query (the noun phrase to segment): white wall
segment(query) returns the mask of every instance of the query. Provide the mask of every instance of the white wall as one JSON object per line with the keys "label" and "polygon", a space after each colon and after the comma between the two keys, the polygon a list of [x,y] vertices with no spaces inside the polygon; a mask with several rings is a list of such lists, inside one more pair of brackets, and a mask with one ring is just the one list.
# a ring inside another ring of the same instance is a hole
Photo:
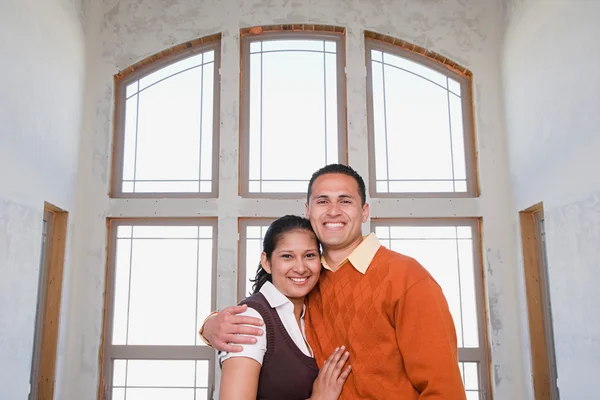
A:
{"label": "white wall", "polygon": [[600,2],[591,0],[514,1],[509,4],[503,54],[504,89],[511,172],[515,207],[518,211],[540,202],[544,202],[550,288],[560,393],[563,399],[589,399],[598,397],[593,383],[600,368],[600,311],[600,292],[597,287],[600,279],[600,46],[598,39],[600,35]]}
{"label": "white wall", "polygon": [[[81,267],[71,276],[72,298],[67,316],[66,348],[61,359],[57,392],[60,399],[88,399],[96,397],[99,377],[98,358],[101,339],[106,251],[106,218],[114,216],[165,217],[219,215],[218,238],[219,243],[217,307],[235,304],[237,252],[237,215],[278,215],[303,212],[302,200],[260,201],[239,198],[237,194],[239,97],[239,28],[248,26],[287,23],[319,23],[346,27],[349,162],[368,180],[365,67],[363,30],[367,29],[404,39],[445,55],[474,71],[474,96],[482,195],[479,199],[378,200],[372,206],[375,216],[426,217],[481,216],[484,220],[484,248],[489,339],[491,350],[492,385],[497,399],[524,398],[529,383],[525,378],[524,358],[513,355],[524,353],[520,322],[513,317],[524,312],[518,300],[515,243],[511,215],[500,79],[500,49],[502,34],[502,7],[499,0],[391,1],[306,1],[302,2],[243,0],[189,2],[181,0],[107,0],[86,2],[87,66],[82,151],[80,205],[86,208],[85,217],[77,227],[73,245],[77,262]],[[146,57],[176,44],[222,31],[220,177],[220,198],[204,200],[187,199],[125,200],[108,198],[113,110],[113,74]]]}
{"label": "white wall", "polygon": [[[44,200],[73,213],[75,202],[76,177],[79,151],[84,65],[84,35],[78,15],[80,8],[67,0],[10,0],[0,2],[0,52],[2,59],[0,66],[0,223],[0,399],[26,399],[28,395],[35,319]],[[69,271],[71,264],[67,261],[64,270]]]}

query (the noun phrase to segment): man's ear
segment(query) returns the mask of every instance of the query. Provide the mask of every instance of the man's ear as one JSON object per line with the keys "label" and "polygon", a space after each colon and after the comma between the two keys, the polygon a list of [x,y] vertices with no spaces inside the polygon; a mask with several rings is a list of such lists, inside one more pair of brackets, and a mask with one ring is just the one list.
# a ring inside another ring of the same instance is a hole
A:
{"label": "man's ear", "polygon": [[370,212],[370,207],[368,203],[366,203],[363,205],[362,212],[362,222],[365,223],[368,219]]}
{"label": "man's ear", "polygon": [[262,267],[267,273],[271,274],[271,266],[269,261],[265,252],[264,251],[261,255],[261,263]]}

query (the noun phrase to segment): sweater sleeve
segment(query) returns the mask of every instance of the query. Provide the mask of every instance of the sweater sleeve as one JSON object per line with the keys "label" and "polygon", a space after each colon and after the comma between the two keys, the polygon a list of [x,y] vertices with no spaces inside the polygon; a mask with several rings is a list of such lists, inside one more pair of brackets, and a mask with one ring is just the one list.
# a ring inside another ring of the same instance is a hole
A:
{"label": "sweater sleeve", "polygon": [[456,332],[453,320],[446,300],[440,287],[431,277],[427,276],[414,283],[397,303],[395,313],[397,342],[403,357],[406,371],[410,381],[420,394],[419,400],[465,400],[466,396],[458,364],[458,354]]}

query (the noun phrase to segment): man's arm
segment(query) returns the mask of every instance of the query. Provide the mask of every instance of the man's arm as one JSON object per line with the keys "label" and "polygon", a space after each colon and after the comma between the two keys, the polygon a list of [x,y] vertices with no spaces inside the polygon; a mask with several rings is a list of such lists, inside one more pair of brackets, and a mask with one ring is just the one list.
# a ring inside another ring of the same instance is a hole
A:
{"label": "man's arm", "polygon": [[414,284],[397,304],[396,309],[396,334],[399,347],[402,353],[407,374],[409,379],[413,385],[420,393],[419,400],[464,400],[466,396],[458,364],[458,352],[455,326],[445,298],[439,285],[430,277],[425,277]]}
{"label": "man's arm", "polygon": [[217,314],[207,319],[199,330],[199,334],[216,350],[230,352],[238,352],[242,351],[242,344],[253,344],[257,342],[255,336],[263,336],[263,330],[251,326],[261,326],[265,323],[259,318],[236,315],[245,312],[247,308],[246,304],[241,306],[228,307],[222,310]]}

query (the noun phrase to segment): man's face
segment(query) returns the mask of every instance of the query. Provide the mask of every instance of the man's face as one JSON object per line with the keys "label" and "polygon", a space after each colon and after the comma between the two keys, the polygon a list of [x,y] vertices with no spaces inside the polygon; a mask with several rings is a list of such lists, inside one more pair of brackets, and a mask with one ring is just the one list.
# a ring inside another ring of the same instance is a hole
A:
{"label": "man's face", "polygon": [[362,237],[361,224],[367,220],[369,213],[369,204],[362,205],[357,182],[353,177],[344,174],[332,173],[319,176],[313,183],[311,196],[306,206],[306,214],[317,236],[327,250],[340,250],[353,245]]}

